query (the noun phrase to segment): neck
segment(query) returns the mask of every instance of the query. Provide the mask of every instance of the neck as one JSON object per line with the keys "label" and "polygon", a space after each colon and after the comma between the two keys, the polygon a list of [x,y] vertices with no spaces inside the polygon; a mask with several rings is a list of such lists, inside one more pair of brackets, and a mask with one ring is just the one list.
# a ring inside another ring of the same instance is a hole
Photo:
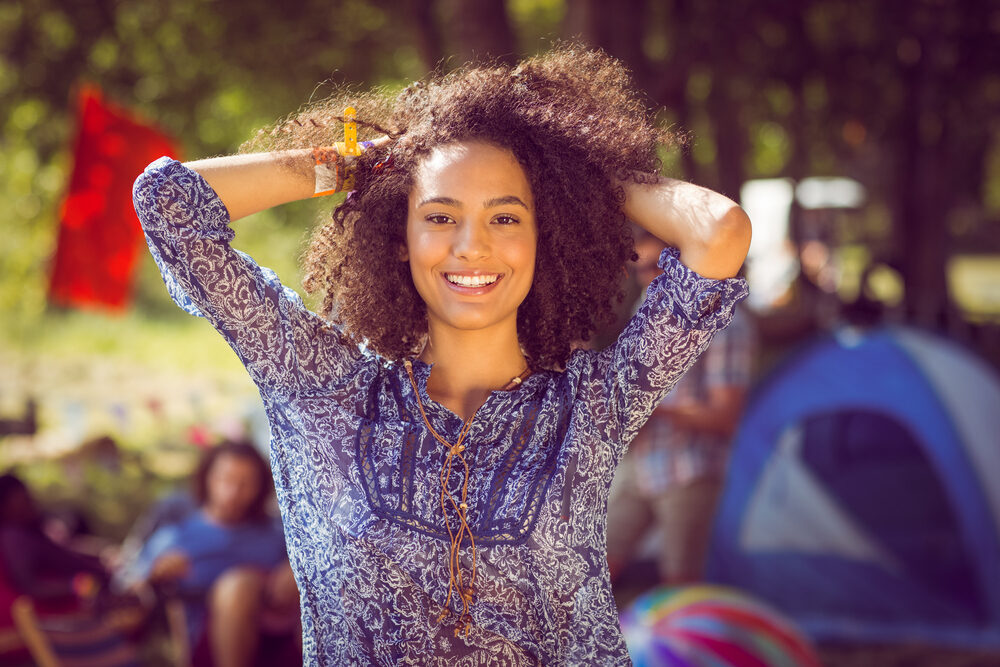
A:
{"label": "neck", "polygon": [[440,402],[444,400],[480,404],[491,391],[500,390],[525,369],[527,362],[520,348],[516,333],[516,316],[492,328],[473,330],[459,330],[430,323],[428,342],[419,357],[424,362],[434,364],[427,386],[428,395]]}
{"label": "neck", "polygon": [[208,520],[217,525],[224,526],[232,526],[240,523],[240,521],[234,521],[227,518],[221,513],[206,504],[202,509],[203,514]]}

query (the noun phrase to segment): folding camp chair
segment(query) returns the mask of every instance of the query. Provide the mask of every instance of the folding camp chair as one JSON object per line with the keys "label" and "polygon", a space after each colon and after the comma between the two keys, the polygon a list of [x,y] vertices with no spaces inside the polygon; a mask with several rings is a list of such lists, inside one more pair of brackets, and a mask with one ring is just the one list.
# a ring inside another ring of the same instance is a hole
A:
{"label": "folding camp chair", "polygon": [[[38,617],[30,598],[23,596],[16,599],[10,609],[18,634],[38,667],[129,667],[139,665],[136,648],[125,641],[122,630],[136,626],[136,610],[125,610],[109,613],[102,622],[78,615],[42,619]],[[180,601],[167,601],[165,609],[175,667],[189,667],[190,653],[187,639],[186,620]]]}

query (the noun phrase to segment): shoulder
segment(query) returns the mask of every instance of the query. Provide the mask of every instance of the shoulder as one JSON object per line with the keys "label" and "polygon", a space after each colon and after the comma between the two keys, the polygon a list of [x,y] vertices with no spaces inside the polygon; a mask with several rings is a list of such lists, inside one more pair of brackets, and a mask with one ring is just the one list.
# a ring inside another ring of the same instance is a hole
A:
{"label": "shoulder", "polygon": [[215,526],[209,522],[200,508],[196,508],[186,516],[175,523],[167,525],[160,529],[158,533],[162,532],[163,535],[171,537],[178,542],[196,540],[208,532],[214,532]]}
{"label": "shoulder", "polygon": [[263,536],[270,538],[283,538],[282,524],[278,521],[270,517],[266,517],[262,519],[249,524],[254,531]]}
{"label": "shoulder", "polygon": [[600,350],[587,347],[578,347],[571,352],[565,366],[564,370],[555,372],[556,376],[569,377],[576,375],[584,368],[593,364]]}
{"label": "shoulder", "polygon": [[563,370],[552,372],[553,382],[567,389],[572,390],[575,397],[579,398],[580,387],[593,377],[597,366],[601,358],[602,350],[587,348],[576,348],[570,355]]}
{"label": "shoulder", "polygon": [[246,554],[257,554],[257,557],[277,554],[285,555],[284,534],[279,523],[268,518],[263,520],[248,522],[229,529],[234,545]]}
{"label": "shoulder", "polygon": [[180,524],[169,524],[159,528],[150,536],[145,545],[144,550],[155,557],[158,554],[181,545],[184,543],[183,532]]}

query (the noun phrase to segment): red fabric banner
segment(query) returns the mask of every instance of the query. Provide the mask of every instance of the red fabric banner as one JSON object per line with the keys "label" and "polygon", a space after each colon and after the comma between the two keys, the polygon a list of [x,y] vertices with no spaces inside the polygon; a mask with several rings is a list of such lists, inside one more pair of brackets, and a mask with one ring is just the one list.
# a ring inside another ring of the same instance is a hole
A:
{"label": "red fabric banner", "polygon": [[135,265],[139,254],[142,232],[132,204],[131,191],[134,180],[148,163],[163,155],[179,156],[174,141],[157,129],[137,119],[127,111],[105,102],[96,88],[84,87],[79,96],[79,129],[74,151],[74,164],[68,192],[63,204],[57,246],[52,264],[49,297],[50,301],[63,305],[81,307],[98,306],[122,311],[129,304]]}

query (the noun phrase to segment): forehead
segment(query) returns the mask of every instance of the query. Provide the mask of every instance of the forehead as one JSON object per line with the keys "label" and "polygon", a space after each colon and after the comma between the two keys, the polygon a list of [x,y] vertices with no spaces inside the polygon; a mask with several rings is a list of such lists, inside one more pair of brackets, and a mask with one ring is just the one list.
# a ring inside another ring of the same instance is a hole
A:
{"label": "forehead", "polygon": [[462,200],[461,195],[490,197],[494,196],[515,195],[530,203],[531,189],[525,172],[513,154],[507,149],[483,141],[466,141],[446,144],[434,148],[419,164],[414,173],[414,186],[410,199],[440,196],[449,196]]}
{"label": "forehead", "polygon": [[213,463],[210,470],[210,474],[217,475],[224,475],[243,474],[256,475],[257,466],[254,461],[247,457],[234,454],[225,453],[220,455]]}

